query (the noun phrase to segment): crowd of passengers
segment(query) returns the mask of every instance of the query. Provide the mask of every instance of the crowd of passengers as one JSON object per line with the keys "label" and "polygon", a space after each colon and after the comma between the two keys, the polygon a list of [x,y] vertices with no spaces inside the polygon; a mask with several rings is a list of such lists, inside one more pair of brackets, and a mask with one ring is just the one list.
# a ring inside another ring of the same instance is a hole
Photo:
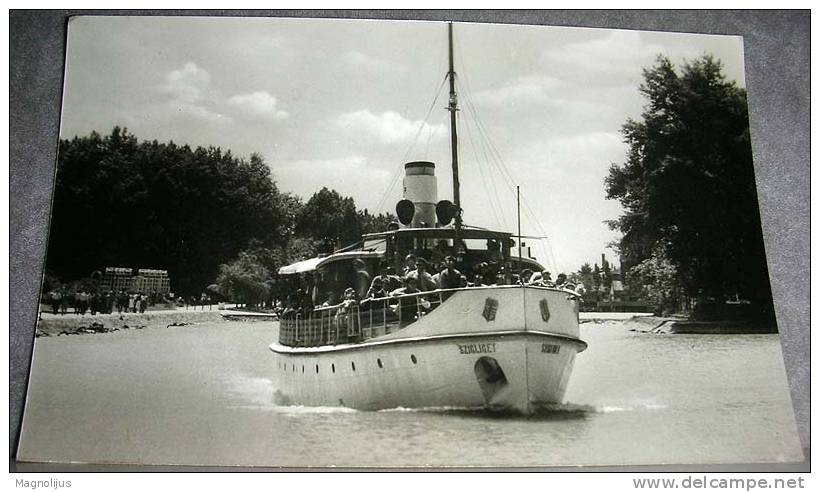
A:
{"label": "crowd of passengers", "polygon": [[[523,269],[519,274],[508,270],[496,263],[481,262],[473,267],[473,271],[469,278],[456,267],[457,261],[454,256],[445,256],[443,263],[431,262],[413,254],[408,254],[404,261],[401,274],[397,274],[395,268],[384,261],[379,264],[377,276],[371,278],[363,261],[359,259],[354,260],[353,264],[355,275],[354,285],[346,288],[339,299],[337,294],[332,289],[324,303],[317,303],[318,284],[311,291],[299,288],[294,296],[288,296],[279,317],[290,318],[299,314],[306,316],[316,309],[332,308],[334,314],[343,314],[350,311],[353,306],[359,306],[363,309],[368,309],[378,302],[382,302],[405,295],[442,290],[435,300],[446,300],[453,292],[447,289],[500,285],[527,285],[553,287],[567,289],[583,294],[583,287],[568,283],[566,274],[560,273],[554,282],[549,271],[535,272],[529,269]],[[430,302],[424,297],[418,297],[418,302],[426,309],[430,309]]]}

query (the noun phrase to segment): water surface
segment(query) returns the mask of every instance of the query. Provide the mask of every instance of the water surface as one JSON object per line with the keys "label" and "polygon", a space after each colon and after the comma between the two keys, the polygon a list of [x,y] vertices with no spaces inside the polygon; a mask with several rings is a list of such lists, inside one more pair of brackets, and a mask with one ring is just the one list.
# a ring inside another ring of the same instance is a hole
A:
{"label": "water surface", "polygon": [[582,324],[582,336],[590,347],[578,356],[564,404],[542,414],[525,417],[459,409],[362,411],[339,408],[284,407],[275,405],[276,373],[267,347],[275,338],[276,323],[223,322],[82,336],[40,338],[36,341],[29,395],[18,456],[21,461],[209,465],[316,466],[508,466],[766,462],[802,461],[779,342],[777,335],[664,335],[629,332],[620,323]]}

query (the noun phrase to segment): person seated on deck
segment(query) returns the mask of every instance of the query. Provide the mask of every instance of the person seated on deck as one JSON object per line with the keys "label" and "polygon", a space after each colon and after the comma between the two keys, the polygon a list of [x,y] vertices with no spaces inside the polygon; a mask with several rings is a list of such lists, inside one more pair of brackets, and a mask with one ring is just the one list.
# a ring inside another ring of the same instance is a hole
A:
{"label": "person seated on deck", "polygon": [[566,274],[562,273],[560,273],[557,278],[555,283],[555,287],[562,289],[567,288],[567,278]]}
{"label": "person seated on deck", "polygon": [[518,283],[523,284],[529,284],[530,280],[533,275],[533,273],[531,269],[526,268],[521,271],[521,272]]}
{"label": "person seated on deck", "polygon": [[427,272],[427,262],[421,258],[418,259],[416,269],[407,273],[406,278],[414,278],[417,283],[417,287],[422,291],[431,291],[437,289],[438,285],[430,273]]}

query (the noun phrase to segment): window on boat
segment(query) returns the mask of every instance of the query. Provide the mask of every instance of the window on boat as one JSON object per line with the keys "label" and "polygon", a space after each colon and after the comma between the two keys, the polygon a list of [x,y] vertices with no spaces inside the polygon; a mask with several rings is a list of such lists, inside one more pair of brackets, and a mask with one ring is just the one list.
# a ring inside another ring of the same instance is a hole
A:
{"label": "window on boat", "polygon": [[414,363],[412,364],[417,364],[417,359],[415,355],[411,354],[411,361]]}
{"label": "window on boat", "polygon": [[319,372],[319,367],[318,363],[315,367],[315,370],[318,375]]}
{"label": "window on boat", "polygon": [[378,357],[377,362],[379,368],[383,368],[383,366],[382,362],[380,358],[379,359]]}
{"label": "window on boat", "polygon": [[351,362],[351,366],[353,371],[356,371],[355,362]]}
{"label": "window on boat", "polygon": [[333,364],[331,365],[332,371],[334,374],[335,372],[335,364]]}
{"label": "window on boat", "polygon": [[306,366],[302,365],[302,373],[306,372],[305,371],[305,367]]}

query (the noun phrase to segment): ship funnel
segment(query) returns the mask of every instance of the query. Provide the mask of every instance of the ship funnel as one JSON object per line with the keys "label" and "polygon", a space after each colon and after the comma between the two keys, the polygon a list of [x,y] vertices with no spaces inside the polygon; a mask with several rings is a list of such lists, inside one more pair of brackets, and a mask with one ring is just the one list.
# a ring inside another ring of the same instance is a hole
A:
{"label": "ship funnel", "polygon": [[434,227],[436,222],[437,182],[435,175],[435,163],[426,161],[417,161],[405,163],[405,176],[403,182],[403,200],[400,204],[406,200],[411,202],[414,206],[414,212],[408,224],[404,223],[410,227]]}

